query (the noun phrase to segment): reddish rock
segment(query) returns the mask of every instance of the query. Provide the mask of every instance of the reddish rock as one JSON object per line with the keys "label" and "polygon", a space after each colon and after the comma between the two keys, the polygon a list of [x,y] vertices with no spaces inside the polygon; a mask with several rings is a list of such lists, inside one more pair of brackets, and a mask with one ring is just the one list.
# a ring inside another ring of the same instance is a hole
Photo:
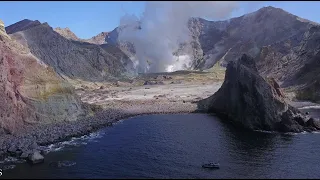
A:
{"label": "reddish rock", "polygon": [[42,64],[31,54],[28,48],[11,39],[6,33],[2,21],[0,23],[0,106],[0,128],[2,133],[14,133],[24,128],[26,124],[44,123],[67,120],[75,120],[80,115],[84,114],[84,110],[82,109],[80,99],[76,96],[74,94],[73,88],[56,74],[53,69]]}

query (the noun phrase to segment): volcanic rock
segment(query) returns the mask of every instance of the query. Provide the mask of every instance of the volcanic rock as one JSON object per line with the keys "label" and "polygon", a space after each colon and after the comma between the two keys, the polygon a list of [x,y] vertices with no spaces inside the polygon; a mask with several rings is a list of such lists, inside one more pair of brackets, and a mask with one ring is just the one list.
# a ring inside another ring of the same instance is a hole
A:
{"label": "volcanic rock", "polygon": [[38,60],[53,68],[54,71],[67,79],[80,79],[88,81],[102,81],[116,77],[123,76],[132,73],[133,63],[123,52],[121,57],[110,53],[105,49],[95,44],[91,44],[78,39],[68,28],[64,29],[58,28],[54,30],[48,23],[44,23],[33,26],[20,26],[21,22],[18,22],[6,28],[7,29],[15,29],[10,36],[26,47],[29,48],[31,53],[38,58]]}
{"label": "volcanic rock", "polygon": [[145,81],[143,85],[163,85],[165,84],[161,81],[152,81],[148,80],[146,81]]}
{"label": "volcanic rock", "polygon": [[1,31],[0,36],[0,121],[0,129],[7,133],[12,134],[29,124],[48,123],[67,120],[68,121],[76,120],[78,117],[86,114],[83,108],[79,97],[75,95],[73,87],[56,74],[53,69],[38,61],[38,59],[31,54],[28,48],[11,39],[0,26]]}
{"label": "volcanic rock", "polygon": [[255,62],[252,57],[245,54],[243,54],[241,58],[236,61],[232,61],[228,63],[224,82],[221,88],[213,95],[206,99],[199,101],[198,105],[199,109],[209,112],[213,112],[228,119],[232,122],[239,124],[249,129],[255,130],[282,131],[300,132],[303,131],[304,124],[306,117],[296,109],[288,104],[285,100],[283,95],[280,90],[279,86],[274,79],[267,81],[259,75]]}
{"label": "volcanic rock", "polygon": [[33,153],[29,155],[29,156],[28,160],[33,164],[37,164],[45,162],[44,161],[44,157],[40,154],[41,153],[37,151]]}

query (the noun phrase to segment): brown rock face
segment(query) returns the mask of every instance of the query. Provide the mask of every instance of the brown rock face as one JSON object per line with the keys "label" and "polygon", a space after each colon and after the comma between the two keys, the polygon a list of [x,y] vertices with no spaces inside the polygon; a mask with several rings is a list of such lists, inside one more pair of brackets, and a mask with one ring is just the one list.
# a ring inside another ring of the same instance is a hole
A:
{"label": "brown rock face", "polygon": [[215,94],[208,98],[199,102],[199,109],[209,112],[213,112],[226,117],[233,122],[252,130],[263,130],[289,132],[289,131],[298,132],[305,130],[305,123],[307,120],[298,110],[287,104],[282,93],[281,92],[278,84],[272,79],[265,81],[259,74],[254,61],[253,58],[244,54],[237,62],[232,61],[228,63],[224,82],[222,86]]}
{"label": "brown rock face", "polygon": [[271,87],[272,85],[272,89],[276,92],[276,95],[282,98],[285,98],[285,96],[282,90],[281,89],[279,84],[278,84],[274,78],[267,78],[267,82],[268,82]]}
{"label": "brown rock face", "polygon": [[294,87],[297,93],[296,97],[301,100],[316,101],[320,101],[320,53],[320,46],[319,42],[320,38],[320,25],[313,25],[303,34],[298,34],[286,40],[262,48],[261,52],[256,59],[257,65],[262,76],[272,76],[282,82],[282,87]]}
{"label": "brown rock face", "polygon": [[5,33],[5,28],[4,24],[2,20],[0,20],[0,33]]}
{"label": "brown rock face", "polygon": [[26,124],[41,123],[49,123],[57,121],[72,120],[76,120],[79,116],[84,114],[81,103],[77,96],[74,95],[72,87],[57,76],[57,74],[50,68],[40,64],[34,56],[30,53],[29,49],[14,41],[8,36],[2,32],[0,35],[0,104],[0,132],[15,133],[24,128]]}
{"label": "brown rock face", "polygon": [[9,37],[6,32],[4,24],[2,20],[0,20],[0,40],[3,40],[9,38]]}
{"label": "brown rock face", "polygon": [[20,124],[24,121],[22,119],[30,117],[34,117],[28,110],[25,103],[24,103],[18,90],[18,85],[21,84],[22,79],[21,74],[22,76],[22,69],[17,66],[14,61],[14,56],[7,54],[8,50],[1,42],[0,47],[0,55],[1,53],[0,62],[0,103],[0,110],[1,128],[7,132],[11,132],[16,130],[19,124]]}
{"label": "brown rock face", "polygon": [[107,32],[102,32],[97,35],[89,39],[83,40],[84,41],[89,43],[101,45],[101,44],[105,44],[106,42],[106,40],[105,40],[108,36],[109,33]]}
{"label": "brown rock face", "polygon": [[63,28],[57,27],[59,28],[55,28],[54,31],[55,31],[61,35],[62,36],[68,39],[77,41],[81,40],[67,27],[68,28]]}

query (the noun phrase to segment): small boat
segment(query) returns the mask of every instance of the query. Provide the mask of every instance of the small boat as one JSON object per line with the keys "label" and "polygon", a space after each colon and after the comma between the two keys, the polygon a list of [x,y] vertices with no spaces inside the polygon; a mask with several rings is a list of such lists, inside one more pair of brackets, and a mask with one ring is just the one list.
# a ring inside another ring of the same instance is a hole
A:
{"label": "small boat", "polygon": [[203,168],[208,168],[215,169],[219,169],[220,166],[219,163],[210,163],[202,165]]}

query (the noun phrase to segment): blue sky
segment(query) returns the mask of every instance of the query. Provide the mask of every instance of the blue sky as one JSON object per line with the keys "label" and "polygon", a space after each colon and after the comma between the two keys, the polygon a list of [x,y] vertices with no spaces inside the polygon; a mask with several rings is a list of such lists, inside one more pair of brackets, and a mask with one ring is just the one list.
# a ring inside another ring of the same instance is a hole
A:
{"label": "blue sky", "polygon": [[[63,27],[61,28],[69,27],[79,38],[89,38],[103,31],[110,31],[117,27],[121,18],[125,13],[134,14],[139,16],[143,13],[145,2],[141,1],[140,2],[126,1],[121,2],[117,1],[104,1],[80,2],[72,1],[68,2],[58,1],[44,2],[46,1],[22,2],[9,1],[7,2],[0,2],[0,18],[4,21],[7,26],[23,19],[38,20],[41,22],[48,22],[53,28],[58,27]],[[246,13],[252,12],[264,6],[268,6],[268,5],[281,8],[291,13],[310,20],[320,23],[320,2],[312,1],[306,2],[308,1],[281,1],[262,1],[258,2],[243,2],[239,9],[233,13],[232,17],[240,16]]]}

